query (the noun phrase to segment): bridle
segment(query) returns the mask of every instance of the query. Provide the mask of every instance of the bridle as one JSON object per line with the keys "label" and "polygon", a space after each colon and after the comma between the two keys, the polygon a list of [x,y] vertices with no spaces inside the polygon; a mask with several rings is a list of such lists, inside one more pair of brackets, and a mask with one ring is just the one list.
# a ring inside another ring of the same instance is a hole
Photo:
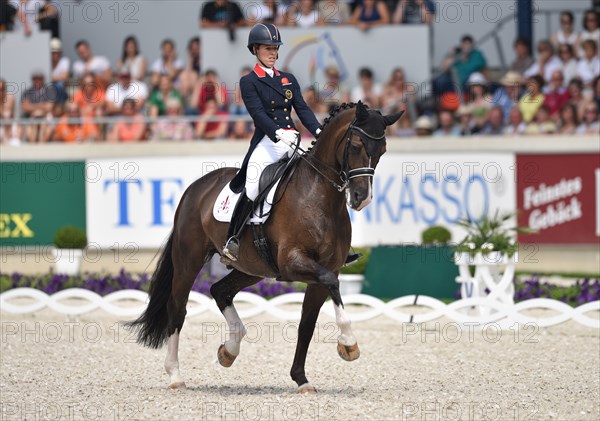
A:
{"label": "bridle", "polygon": [[[299,147],[299,141],[296,149],[304,153],[299,155],[303,159],[318,173],[331,183],[338,192],[342,192],[348,188],[351,179],[362,177],[373,177],[376,171],[371,166],[371,156],[366,145],[368,141],[382,141],[385,137],[385,132],[380,136],[374,136],[366,132],[361,128],[356,126],[356,118],[354,118],[348,127],[344,134],[345,141],[344,150],[344,156],[342,164],[342,168],[339,172],[334,168],[318,159],[312,155],[308,155],[303,149]],[[356,134],[362,141],[369,158],[369,162],[367,167],[363,167],[352,169],[349,168],[349,150],[351,143],[352,134]],[[319,164],[335,174],[339,177],[341,184],[337,182],[322,172],[314,165],[309,161],[308,156]]]}

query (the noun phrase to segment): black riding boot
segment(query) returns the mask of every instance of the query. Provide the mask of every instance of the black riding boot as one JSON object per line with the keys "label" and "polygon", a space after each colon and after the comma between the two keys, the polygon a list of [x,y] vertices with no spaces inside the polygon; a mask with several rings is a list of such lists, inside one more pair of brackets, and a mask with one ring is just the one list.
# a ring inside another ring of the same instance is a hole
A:
{"label": "black riding boot", "polygon": [[225,256],[235,263],[239,259],[239,237],[244,227],[251,215],[253,208],[253,201],[249,199],[244,191],[240,196],[238,201],[234,209],[227,236],[228,239],[222,251]]}

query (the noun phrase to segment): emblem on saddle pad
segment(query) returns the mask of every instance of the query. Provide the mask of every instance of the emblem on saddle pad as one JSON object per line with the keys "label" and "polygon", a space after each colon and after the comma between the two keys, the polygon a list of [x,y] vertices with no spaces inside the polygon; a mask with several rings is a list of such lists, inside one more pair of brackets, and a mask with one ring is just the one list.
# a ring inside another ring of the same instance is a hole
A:
{"label": "emblem on saddle pad", "polygon": [[291,99],[292,99],[293,95],[292,91],[288,89],[285,90],[285,95],[288,100]]}
{"label": "emblem on saddle pad", "polygon": [[226,213],[229,211],[230,206],[230,202],[229,197],[231,196],[227,196],[221,203],[221,210]]}

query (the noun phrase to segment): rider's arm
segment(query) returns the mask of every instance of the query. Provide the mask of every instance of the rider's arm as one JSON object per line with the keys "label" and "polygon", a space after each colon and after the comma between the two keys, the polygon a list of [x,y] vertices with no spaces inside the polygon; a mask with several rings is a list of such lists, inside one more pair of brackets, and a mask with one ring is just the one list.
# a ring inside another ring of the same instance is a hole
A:
{"label": "rider's arm", "polygon": [[272,141],[277,142],[275,132],[280,128],[266,112],[258,93],[253,83],[247,78],[242,78],[240,81],[240,88],[243,101],[256,126],[262,130]]}
{"label": "rider's arm", "polygon": [[308,106],[303,98],[301,90],[297,80],[293,75],[290,75],[290,79],[292,83],[293,95],[293,106],[298,116],[302,123],[313,135],[313,136],[317,137],[317,130],[321,128],[321,125],[312,111]]}

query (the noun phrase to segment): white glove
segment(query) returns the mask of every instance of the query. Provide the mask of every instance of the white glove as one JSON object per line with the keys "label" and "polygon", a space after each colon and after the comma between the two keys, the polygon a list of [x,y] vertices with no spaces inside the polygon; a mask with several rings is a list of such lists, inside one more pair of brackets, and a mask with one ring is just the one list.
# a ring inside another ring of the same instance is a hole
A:
{"label": "white glove", "polygon": [[296,143],[299,137],[299,133],[295,130],[289,130],[279,129],[275,132],[277,140],[281,141],[293,149],[296,147]]}

